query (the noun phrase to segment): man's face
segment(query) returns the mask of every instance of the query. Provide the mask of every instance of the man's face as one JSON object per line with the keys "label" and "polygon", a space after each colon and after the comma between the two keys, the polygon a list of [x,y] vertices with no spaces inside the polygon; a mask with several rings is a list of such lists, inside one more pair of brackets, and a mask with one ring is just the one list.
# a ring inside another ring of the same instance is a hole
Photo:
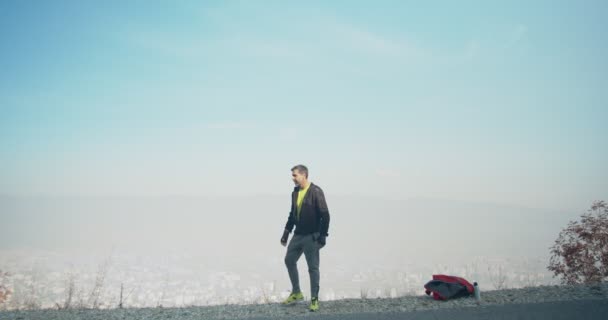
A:
{"label": "man's face", "polygon": [[293,170],[292,173],[292,179],[294,183],[294,184],[299,185],[301,186],[302,184],[306,179],[306,177],[301,173],[297,170]]}

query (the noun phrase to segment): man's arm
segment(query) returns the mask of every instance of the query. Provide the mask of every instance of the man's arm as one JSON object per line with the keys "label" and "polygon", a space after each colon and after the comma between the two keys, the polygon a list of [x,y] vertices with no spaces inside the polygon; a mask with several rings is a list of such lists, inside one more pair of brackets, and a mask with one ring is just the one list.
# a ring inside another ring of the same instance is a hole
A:
{"label": "man's arm", "polygon": [[317,207],[319,211],[321,217],[320,222],[320,233],[321,237],[327,237],[328,235],[329,226],[330,220],[330,216],[328,208],[325,197],[323,191],[319,187],[317,197]]}
{"label": "man's arm", "polygon": [[286,225],[285,226],[285,230],[289,233],[291,233],[294,227],[295,223],[292,212],[290,211],[287,221]]}
{"label": "man's arm", "polygon": [[287,221],[286,225],[285,226],[285,230],[289,233],[291,233],[294,227],[296,222],[295,219],[294,209],[295,207],[294,199],[294,195],[292,192],[291,199],[291,207]]}
{"label": "man's arm", "polygon": [[285,225],[285,230],[290,234],[293,229],[293,228],[296,224],[295,216],[293,213],[294,204],[293,203],[293,194],[291,197],[291,208],[289,211],[289,215],[287,218],[287,222]]}
{"label": "man's arm", "polygon": [[292,205],[292,210],[290,211],[284,231],[280,241],[283,246],[286,246],[288,239],[289,235],[292,231],[294,227],[295,223],[294,216],[292,213],[293,211],[293,203]]}

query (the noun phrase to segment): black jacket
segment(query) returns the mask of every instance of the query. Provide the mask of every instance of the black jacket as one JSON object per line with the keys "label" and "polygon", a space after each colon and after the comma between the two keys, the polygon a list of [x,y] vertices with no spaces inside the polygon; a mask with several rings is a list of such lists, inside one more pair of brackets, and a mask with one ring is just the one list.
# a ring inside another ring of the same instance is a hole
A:
{"label": "black jacket", "polygon": [[286,224],[285,229],[291,232],[295,226],[295,234],[306,235],[314,233],[318,233],[323,236],[328,236],[330,217],[324,194],[321,188],[315,184],[311,183],[302,201],[300,216],[299,221],[297,218],[297,203],[298,193],[300,189],[297,185],[292,192],[291,210]]}

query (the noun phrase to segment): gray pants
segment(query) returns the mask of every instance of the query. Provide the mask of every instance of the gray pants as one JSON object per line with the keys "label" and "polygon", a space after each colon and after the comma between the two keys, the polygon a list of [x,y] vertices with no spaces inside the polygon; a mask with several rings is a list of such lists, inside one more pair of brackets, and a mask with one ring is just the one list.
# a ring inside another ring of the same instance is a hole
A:
{"label": "gray pants", "polygon": [[321,247],[316,241],[318,233],[314,234],[304,235],[294,235],[289,244],[287,250],[285,261],[291,282],[292,286],[292,293],[301,292],[299,284],[299,277],[297,267],[297,263],[303,252],[307,262],[310,279],[311,294],[311,298],[318,298],[320,274],[319,270],[320,256],[319,252]]}

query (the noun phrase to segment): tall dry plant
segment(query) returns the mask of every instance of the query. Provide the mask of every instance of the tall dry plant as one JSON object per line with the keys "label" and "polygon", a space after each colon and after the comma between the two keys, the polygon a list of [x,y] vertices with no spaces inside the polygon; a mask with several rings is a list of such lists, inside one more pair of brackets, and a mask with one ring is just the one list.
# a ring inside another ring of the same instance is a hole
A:
{"label": "tall dry plant", "polygon": [[552,255],[550,259],[548,270],[553,271],[555,277],[561,276],[562,283],[569,284],[593,284],[608,280],[608,204],[604,201],[595,201],[587,212],[581,216],[580,221],[571,221],[566,228],[561,231],[550,251]]}
{"label": "tall dry plant", "polygon": [[8,287],[6,283],[8,278],[10,274],[8,272],[4,272],[0,269],[0,305],[7,301],[9,296],[13,293],[12,292]]}

